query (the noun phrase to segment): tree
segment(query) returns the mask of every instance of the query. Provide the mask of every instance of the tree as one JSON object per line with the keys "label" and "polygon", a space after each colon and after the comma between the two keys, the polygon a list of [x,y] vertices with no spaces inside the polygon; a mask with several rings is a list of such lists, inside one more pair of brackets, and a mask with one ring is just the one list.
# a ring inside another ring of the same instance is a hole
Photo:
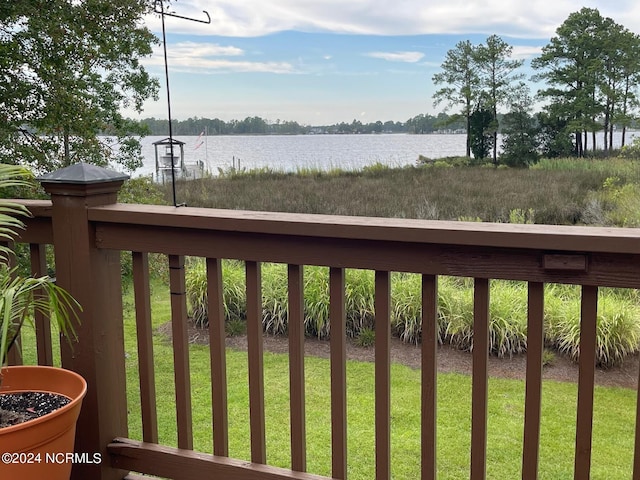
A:
{"label": "tree", "polygon": [[481,100],[476,108],[470,116],[469,129],[470,147],[476,161],[475,163],[483,163],[489,156],[493,148],[494,134],[493,136],[495,118],[492,109],[486,102]]}
{"label": "tree", "polygon": [[479,83],[478,69],[475,59],[476,48],[468,40],[457,43],[454,49],[448,51],[441,67],[443,71],[434,75],[432,79],[435,85],[442,84],[446,85],[434,94],[434,107],[446,100],[448,108],[457,105],[461,106],[461,116],[465,119],[467,135],[466,146],[466,156],[471,157],[471,144],[470,129],[471,117],[474,111],[474,100],[477,96]]}
{"label": "tree", "polygon": [[535,117],[538,127],[538,139],[540,152],[542,156],[549,158],[568,157],[576,153],[569,129],[568,122],[564,117],[554,114],[552,108],[547,108],[548,111],[538,112]]}
{"label": "tree", "polygon": [[0,8],[0,159],[4,163],[27,164],[37,172],[48,171],[81,161],[104,165],[115,161],[131,171],[141,165],[142,159],[137,138],[143,131],[137,123],[123,118],[121,109],[128,106],[140,112],[145,99],[156,96],[159,85],[140,64],[140,58],[151,54],[156,38],[141,22],[144,15],[153,9],[153,3],[146,0],[91,1],[47,0],[22,0],[18,2],[3,2]]}
{"label": "tree", "polygon": [[612,116],[612,129],[614,123],[623,126],[621,144],[624,148],[626,131],[628,127],[632,126],[637,117],[637,110],[640,105],[640,100],[637,94],[637,87],[640,82],[640,36],[625,29],[623,33],[624,39],[622,46],[624,52],[619,61],[620,72],[622,79],[618,95],[619,103],[615,112]]}
{"label": "tree", "polygon": [[536,163],[539,158],[538,150],[539,146],[537,121],[530,114],[533,102],[528,90],[523,84],[516,91],[515,95],[512,96],[510,112],[504,116],[502,132],[503,136],[501,162],[509,166],[516,167],[525,167]]}
{"label": "tree", "polygon": [[[595,149],[595,131],[602,127],[597,118],[605,113],[606,109],[601,95],[605,68],[606,48],[605,36],[614,26],[613,20],[602,18],[598,10],[584,7],[578,12],[572,13],[556,31],[556,36],[543,48],[542,55],[532,61],[532,67],[543,71],[535,77],[546,81],[552,86],[540,92],[540,96],[548,100],[555,105],[556,111],[561,110],[575,136],[577,155],[582,156],[587,148],[587,132],[593,132],[593,145]],[[612,89],[604,95],[613,94]]]}
{"label": "tree", "polygon": [[509,60],[513,48],[496,35],[492,35],[486,39],[486,43],[478,46],[475,51],[475,59],[479,73],[482,91],[487,99],[487,107],[491,110],[493,117],[493,146],[492,157],[494,165],[497,165],[497,155],[498,109],[501,104],[506,103],[512,91],[512,83],[523,78],[523,75],[514,72],[523,65],[523,60]]}

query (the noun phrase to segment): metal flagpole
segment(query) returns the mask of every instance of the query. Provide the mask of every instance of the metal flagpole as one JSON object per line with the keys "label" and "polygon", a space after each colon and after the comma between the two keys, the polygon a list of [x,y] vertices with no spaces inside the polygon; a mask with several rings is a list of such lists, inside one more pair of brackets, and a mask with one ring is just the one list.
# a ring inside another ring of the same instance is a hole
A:
{"label": "metal flagpole", "polygon": [[165,70],[165,76],[167,95],[168,121],[169,123],[169,138],[171,162],[172,182],[172,190],[174,207],[180,206],[185,204],[178,205],[176,197],[175,169],[174,160],[174,149],[170,93],[168,64],[166,40],[165,21],[165,16],[173,17],[189,21],[201,23],[210,24],[211,22],[210,16],[207,11],[202,10],[208,20],[197,19],[179,15],[171,12],[166,12],[164,8],[164,0],[155,0],[154,7],[154,12],[160,14],[162,27],[162,35]]}

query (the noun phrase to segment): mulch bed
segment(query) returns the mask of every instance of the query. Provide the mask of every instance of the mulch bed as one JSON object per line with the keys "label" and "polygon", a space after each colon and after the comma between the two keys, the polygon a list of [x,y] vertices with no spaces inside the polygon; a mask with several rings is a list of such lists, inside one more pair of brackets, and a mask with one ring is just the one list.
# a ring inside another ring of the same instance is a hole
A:
{"label": "mulch bed", "polygon": [[[628,357],[621,365],[604,370],[597,367],[595,377],[596,385],[636,389],[638,384],[640,361],[638,354]],[[444,373],[452,372],[466,374],[470,374],[472,370],[472,356],[470,352],[461,351],[447,345],[443,345],[438,348],[437,362],[439,372]],[[488,361],[489,375],[493,377],[516,379],[524,379],[526,375],[526,354],[502,358],[490,356]],[[543,368],[543,379],[567,382],[577,382],[579,369],[578,364],[557,353],[552,362]],[[421,366],[420,346],[405,343],[397,338],[391,338],[391,361],[416,369]],[[329,341],[306,338],[305,343],[305,355],[329,358]],[[347,357],[352,360],[374,362],[374,347],[360,348],[350,340],[347,344]],[[286,337],[264,335],[263,340],[264,350],[276,353],[288,353],[288,341]],[[194,327],[190,321],[188,329],[190,343],[209,345],[208,330]],[[247,337],[243,335],[226,338],[226,346],[243,351],[247,351]],[[159,333],[169,338],[171,337],[171,327],[169,323],[159,327]]]}

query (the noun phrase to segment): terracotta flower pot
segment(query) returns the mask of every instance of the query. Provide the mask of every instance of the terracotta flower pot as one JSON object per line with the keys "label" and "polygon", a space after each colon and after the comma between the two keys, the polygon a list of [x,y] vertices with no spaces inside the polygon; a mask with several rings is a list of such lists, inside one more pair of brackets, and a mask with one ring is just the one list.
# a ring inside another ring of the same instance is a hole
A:
{"label": "terracotta flower pot", "polygon": [[55,411],[38,418],[16,425],[0,428],[0,478],[28,480],[44,479],[61,480],[69,480],[72,464],[65,454],[74,452],[74,446],[76,423],[87,387],[86,381],[77,373],[59,368],[40,366],[15,366],[2,369],[3,379],[0,393],[12,393],[26,391],[35,391],[62,394],[71,399],[70,403]]}

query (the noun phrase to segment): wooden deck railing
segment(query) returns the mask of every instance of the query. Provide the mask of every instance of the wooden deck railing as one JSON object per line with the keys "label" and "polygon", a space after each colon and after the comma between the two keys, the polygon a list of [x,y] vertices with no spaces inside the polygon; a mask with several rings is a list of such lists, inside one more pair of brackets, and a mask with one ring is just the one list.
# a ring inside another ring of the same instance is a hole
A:
{"label": "wooden deck railing", "polygon": [[[437,311],[438,275],[474,277],[474,331],[470,479],[485,479],[487,458],[489,307],[490,278],[529,281],[528,310],[528,341],[522,467],[522,479],[535,479],[538,475],[543,346],[544,282],[581,284],[582,294],[578,400],[576,413],[575,479],[589,479],[592,438],[596,325],[598,286],[640,288],[640,230],[550,226],[468,223],[291,214],[116,204],[114,198],[123,178],[70,182],[60,175],[43,182],[53,201],[25,201],[33,215],[21,240],[31,244],[32,263],[42,269],[42,244],[54,244],[58,284],[68,289],[84,306],[78,344],[72,349],[62,346],[62,364],[85,375],[90,386],[78,426],[77,445],[79,451],[102,452],[106,461],[99,465],[74,465],[74,478],[134,478],[130,471],[172,478],[318,479],[306,471],[305,390],[303,312],[303,265],[322,265],[330,268],[331,477],[346,479],[349,460],[347,453],[345,268],[375,270],[375,478],[391,479],[390,271],[422,274],[421,479],[436,479],[436,451]],[[288,264],[291,470],[267,466],[263,362],[261,262]],[[224,318],[222,303],[222,258],[245,261],[246,274],[251,463],[229,458],[229,440]],[[187,331],[184,262],[185,256],[205,257],[207,268],[214,456],[193,451],[193,429]],[[152,251],[167,254],[169,261],[177,426],[177,448],[159,445],[155,394],[148,256]],[[136,309],[143,442],[128,440],[119,255],[121,251],[132,252]],[[636,426],[634,479],[640,479],[639,430]],[[51,347],[42,341],[39,363],[51,363]]]}

